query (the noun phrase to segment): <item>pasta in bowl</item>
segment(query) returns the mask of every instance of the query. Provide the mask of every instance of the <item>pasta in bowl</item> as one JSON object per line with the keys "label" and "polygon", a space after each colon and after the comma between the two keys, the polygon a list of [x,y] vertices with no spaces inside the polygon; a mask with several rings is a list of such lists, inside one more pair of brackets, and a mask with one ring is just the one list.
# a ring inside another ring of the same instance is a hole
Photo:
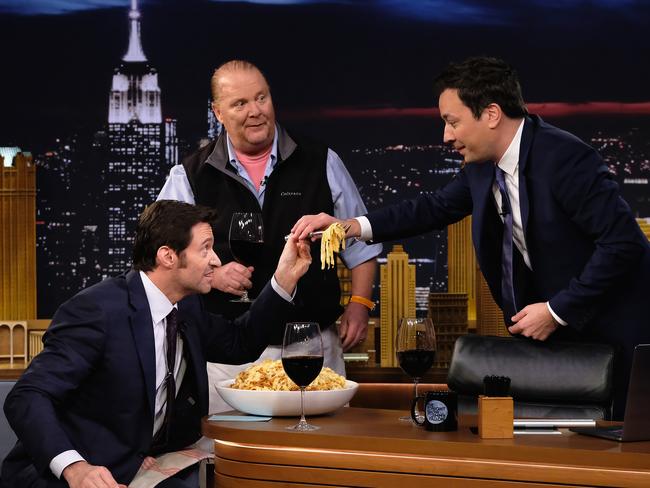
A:
{"label": "pasta in bowl", "polygon": [[[300,416],[300,393],[298,388],[285,374],[280,360],[275,361],[267,360],[240,373],[237,378],[219,382],[216,386],[218,392],[225,402],[236,410],[254,415],[277,416]],[[320,375],[307,389],[305,393],[305,415],[316,415],[328,413],[336,410],[349,402],[356,392],[358,384],[340,376],[328,368],[323,368]]]}

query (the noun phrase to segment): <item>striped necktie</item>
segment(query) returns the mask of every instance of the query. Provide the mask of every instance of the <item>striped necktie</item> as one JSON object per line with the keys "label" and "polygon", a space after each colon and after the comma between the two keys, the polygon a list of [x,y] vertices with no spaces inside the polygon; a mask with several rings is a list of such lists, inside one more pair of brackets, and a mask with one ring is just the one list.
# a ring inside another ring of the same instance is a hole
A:
{"label": "striped necktie", "polygon": [[512,210],[505,180],[505,172],[501,169],[497,165],[495,169],[496,175],[496,180],[501,196],[501,215],[503,218],[504,225],[502,247],[502,281],[501,285],[502,305],[505,319],[507,323],[511,323],[511,317],[517,313],[517,309],[513,281],[513,217]]}
{"label": "striped necktie", "polygon": [[171,419],[176,392],[176,386],[174,373],[176,353],[178,328],[177,317],[177,308],[172,308],[166,319],[166,342],[167,350],[166,355],[167,373],[164,380],[166,391],[166,395],[164,419],[162,424],[153,441],[152,449],[156,450],[166,445],[169,439]]}

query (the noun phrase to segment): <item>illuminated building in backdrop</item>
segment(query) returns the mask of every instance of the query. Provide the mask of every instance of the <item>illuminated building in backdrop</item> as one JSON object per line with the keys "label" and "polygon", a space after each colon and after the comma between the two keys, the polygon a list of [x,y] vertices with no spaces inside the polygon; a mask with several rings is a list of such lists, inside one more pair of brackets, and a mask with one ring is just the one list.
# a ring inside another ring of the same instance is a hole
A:
{"label": "illuminated building in backdrop", "polygon": [[440,369],[448,369],[450,365],[455,342],[457,338],[467,334],[468,326],[468,302],[467,295],[463,293],[429,293],[428,317],[432,319],[433,324],[435,328],[437,347],[434,367]]}
{"label": "illuminated building in backdrop", "polygon": [[471,236],[471,215],[448,227],[448,293],[467,293],[468,313],[468,320],[471,328],[476,328],[476,333],[484,335],[510,336],[505,326],[502,312],[493,299],[488,286],[478,266],[476,259]]}
{"label": "illuminated building in backdrop", "polygon": [[409,256],[404,250],[402,245],[395,245],[392,250],[387,256],[386,264],[380,265],[380,357],[382,367],[394,367],[398,366],[395,354],[395,341],[400,319],[404,317],[414,317],[416,313],[415,296],[416,273],[415,265],[409,264]]}
{"label": "illuminated building in backdrop", "polygon": [[110,275],[121,273],[129,267],[131,246],[137,219],[146,206],[154,201],[171,167],[178,163],[178,143],[176,133],[176,120],[171,118],[163,120],[161,106],[161,93],[156,69],[150,65],[143,51],[140,36],[140,14],[136,0],[132,0],[129,14],[130,24],[130,34],[128,48],[119,67],[115,69],[109,100],[108,131],[108,154],[104,172],[104,197],[106,217],[107,251],[105,271]]}
{"label": "illuminated building in backdrop", "polygon": [[0,148],[0,210],[0,319],[10,319],[23,320],[36,318],[36,200],[35,171],[31,154],[27,152],[21,152],[19,148]]}
{"label": "illuminated building in backdrop", "polygon": [[24,364],[27,360],[27,319],[36,319],[36,200],[35,169],[30,152],[22,152],[18,147],[0,147],[0,363],[7,361],[10,366],[14,366],[14,360],[20,358]]}

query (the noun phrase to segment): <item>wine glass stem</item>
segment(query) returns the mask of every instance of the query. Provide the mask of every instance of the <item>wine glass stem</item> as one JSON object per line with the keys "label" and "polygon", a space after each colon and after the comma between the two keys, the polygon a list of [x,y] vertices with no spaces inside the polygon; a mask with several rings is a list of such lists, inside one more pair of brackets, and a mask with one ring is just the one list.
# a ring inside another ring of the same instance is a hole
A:
{"label": "wine glass stem", "polygon": [[301,417],[299,423],[301,424],[306,423],[306,421],[304,413],[304,393],[305,389],[304,387],[300,387],[301,397]]}
{"label": "wine glass stem", "polygon": [[[418,389],[417,391],[419,378],[415,378],[413,379],[414,383],[413,394],[413,398],[416,399],[418,395]],[[416,404],[416,410],[414,411],[419,412],[418,411],[417,402]],[[419,413],[418,413],[418,417],[419,417]]]}
{"label": "wine glass stem", "polygon": [[243,301],[247,301],[249,299],[248,294],[248,292],[245,288],[241,297],[242,302]]}

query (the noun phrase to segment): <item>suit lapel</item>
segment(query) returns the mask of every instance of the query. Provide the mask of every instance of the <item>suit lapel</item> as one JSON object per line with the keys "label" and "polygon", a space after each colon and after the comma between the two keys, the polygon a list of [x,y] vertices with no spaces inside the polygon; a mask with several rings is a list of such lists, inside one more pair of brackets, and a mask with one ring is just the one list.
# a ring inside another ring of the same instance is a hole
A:
{"label": "suit lapel", "polygon": [[479,264],[484,275],[489,282],[490,277],[500,277],[501,249],[502,230],[499,226],[500,220],[497,214],[492,189],[494,178],[494,164],[490,162],[476,164],[474,169],[478,174],[474,176],[475,188],[473,196],[474,206],[472,227],[473,241]]}
{"label": "suit lapel", "polygon": [[532,143],[534,132],[534,122],[530,117],[526,117],[524,124],[521,141],[519,155],[519,190],[520,208],[522,221],[522,225],[525,238],[527,239],[527,228],[529,216],[529,201],[526,181],[526,173],[528,157]]}
{"label": "suit lapel", "polygon": [[156,375],[155,366],[155,345],[151,313],[142,282],[138,271],[131,271],[126,275],[131,311],[129,319],[139,359],[145,382],[150,411],[153,419],[155,402],[155,391],[156,387],[155,382]]}

